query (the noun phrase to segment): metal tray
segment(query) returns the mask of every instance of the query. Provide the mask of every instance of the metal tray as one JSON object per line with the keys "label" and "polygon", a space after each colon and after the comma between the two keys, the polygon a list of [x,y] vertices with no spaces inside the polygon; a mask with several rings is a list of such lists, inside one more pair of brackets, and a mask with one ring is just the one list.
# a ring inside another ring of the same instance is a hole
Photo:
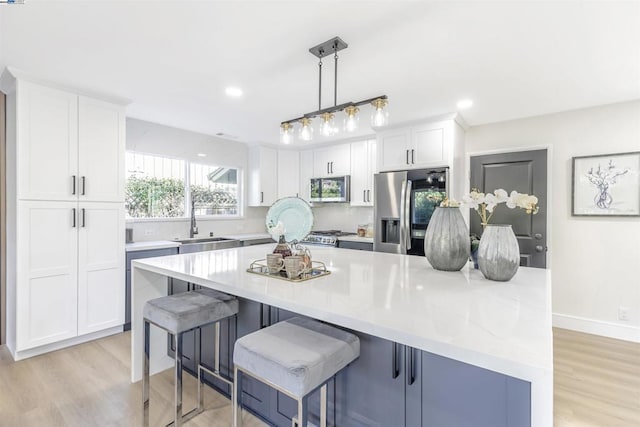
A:
{"label": "metal tray", "polygon": [[312,267],[310,271],[302,274],[300,277],[292,279],[288,278],[285,271],[281,271],[276,273],[269,273],[268,268],[266,263],[266,259],[263,259],[252,262],[250,266],[246,271],[250,273],[262,275],[263,276],[275,278],[292,282],[301,282],[319,277],[322,277],[331,274],[324,263],[319,261],[312,261]]}

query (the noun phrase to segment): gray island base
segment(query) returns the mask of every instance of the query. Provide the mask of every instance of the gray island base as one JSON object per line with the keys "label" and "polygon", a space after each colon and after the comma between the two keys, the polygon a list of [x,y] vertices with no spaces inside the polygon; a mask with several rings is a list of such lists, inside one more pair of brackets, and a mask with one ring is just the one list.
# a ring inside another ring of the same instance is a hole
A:
{"label": "gray island base", "polygon": [[[231,352],[235,338],[295,315],[309,316],[354,331],[361,339],[361,356],[333,380],[329,388],[329,421],[340,426],[551,426],[553,409],[552,345],[550,299],[550,271],[522,267],[510,283],[486,281],[479,271],[465,268],[460,272],[451,273],[432,270],[425,258],[330,248],[315,248],[314,259],[324,261],[332,271],[332,275],[300,283],[293,283],[246,273],[246,266],[272,250],[272,245],[256,246],[132,261],[132,382],[141,379],[142,343],[141,312],[146,300],[171,292],[171,284],[187,282],[233,294],[240,298],[240,310],[237,318],[224,323],[221,348],[223,372],[231,372]],[[271,424],[289,426],[296,407],[291,399],[255,381],[243,381],[242,402],[244,407]],[[167,356],[167,336],[160,331],[153,331],[151,371],[155,373],[173,367],[173,360]],[[212,344],[203,338],[202,356],[204,363],[213,351]],[[319,398],[314,395],[310,401],[311,414],[318,416]],[[212,384],[227,393],[224,384]]]}

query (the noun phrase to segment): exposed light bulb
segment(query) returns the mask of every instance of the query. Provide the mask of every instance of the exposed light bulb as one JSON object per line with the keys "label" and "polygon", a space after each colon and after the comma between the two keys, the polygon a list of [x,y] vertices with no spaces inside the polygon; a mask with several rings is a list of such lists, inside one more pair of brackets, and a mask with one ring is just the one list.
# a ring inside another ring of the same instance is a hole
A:
{"label": "exposed light bulb", "polygon": [[299,134],[298,135],[300,139],[304,141],[308,141],[312,140],[313,136],[313,129],[311,125],[311,119],[307,118],[300,119],[301,127],[299,130]]}
{"label": "exposed light bulb", "polygon": [[387,100],[382,98],[378,98],[371,103],[374,108],[371,117],[371,125],[374,127],[380,127],[384,126],[388,124],[388,111],[384,109],[387,104]]}
{"label": "exposed light bulb", "polygon": [[344,109],[346,115],[344,121],[344,128],[346,132],[354,132],[358,127],[359,116],[357,114],[359,110],[356,106],[349,106]]}
{"label": "exposed light bulb", "polygon": [[290,144],[293,140],[293,133],[294,127],[292,123],[282,123],[280,127],[280,132],[281,142],[285,144]]}
{"label": "exposed light bulb", "polygon": [[337,129],[334,124],[334,114],[329,112],[321,114],[322,120],[320,131],[321,135],[327,137],[331,136],[337,133]]}

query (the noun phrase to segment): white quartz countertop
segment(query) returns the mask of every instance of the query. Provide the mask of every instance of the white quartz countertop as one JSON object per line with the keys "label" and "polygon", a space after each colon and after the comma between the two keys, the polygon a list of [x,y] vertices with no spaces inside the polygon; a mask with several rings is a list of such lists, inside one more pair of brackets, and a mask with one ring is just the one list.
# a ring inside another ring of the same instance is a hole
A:
{"label": "white quartz countertop", "polygon": [[178,242],[166,240],[162,240],[158,241],[151,241],[128,243],[125,246],[126,253],[127,252],[158,249],[171,248],[180,246],[180,243]]}
{"label": "white quartz countertop", "polygon": [[271,239],[271,235],[265,232],[266,233],[256,233],[234,234],[222,234],[220,237],[237,240],[242,241],[262,239]]}
{"label": "white quartz countertop", "polygon": [[465,267],[460,272],[443,272],[432,269],[424,257],[320,247],[314,247],[313,259],[325,262],[331,275],[298,283],[253,274],[246,271],[251,262],[264,257],[264,248],[256,246],[138,260],[132,262],[135,267],[170,276],[312,317],[528,381],[545,377],[548,384],[552,376],[551,280],[549,270],[522,267],[510,282],[487,281],[479,271]]}
{"label": "white quartz countertop", "polygon": [[373,238],[371,237],[362,237],[355,235],[353,236],[339,236],[338,239],[340,241],[361,242],[359,243],[369,243],[373,244]]}

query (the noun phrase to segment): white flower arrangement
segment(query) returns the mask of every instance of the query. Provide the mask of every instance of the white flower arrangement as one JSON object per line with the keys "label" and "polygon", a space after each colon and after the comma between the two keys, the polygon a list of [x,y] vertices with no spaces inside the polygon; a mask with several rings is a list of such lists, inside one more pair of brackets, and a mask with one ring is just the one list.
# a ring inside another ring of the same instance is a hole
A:
{"label": "white flower arrangement", "polygon": [[482,226],[485,227],[488,223],[496,208],[501,203],[506,203],[508,208],[513,209],[517,207],[525,210],[526,214],[536,214],[538,211],[538,198],[534,195],[525,194],[513,191],[509,194],[503,189],[498,189],[491,193],[482,193],[477,189],[473,189],[470,193],[463,196],[462,201],[463,206],[475,209],[480,217]]}

